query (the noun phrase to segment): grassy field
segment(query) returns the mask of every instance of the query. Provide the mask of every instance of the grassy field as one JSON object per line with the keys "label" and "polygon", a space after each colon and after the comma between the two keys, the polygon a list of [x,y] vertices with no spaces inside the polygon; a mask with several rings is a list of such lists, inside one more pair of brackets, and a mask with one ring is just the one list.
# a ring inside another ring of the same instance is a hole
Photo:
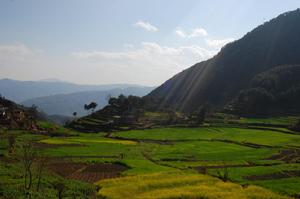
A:
{"label": "grassy field", "polygon": [[213,122],[219,123],[244,124],[250,124],[271,126],[275,125],[276,126],[282,126],[286,127],[290,126],[294,124],[299,120],[299,116],[285,116],[287,115],[282,116],[272,117],[258,118],[254,118],[238,117],[234,115],[227,114],[221,113],[215,113],[208,118],[207,119],[209,123],[215,123]]}
{"label": "grassy field", "polygon": [[[225,125],[223,126],[210,126],[194,128],[160,128],[144,130],[136,130],[108,133],[96,133],[88,134],[76,132],[56,127],[65,136],[59,137],[36,134],[20,131],[10,131],[5,134],[14,134],[16,138],[16,148],[14,154],[9,154],[7,149],[8,144],[3,133],[2,135],[0,151],[8,161],[0,161],[0,185],[5,187],[6,192],[16,186],[19,187],[22,183],[22,168],[20,164],[16,164],[12,161],[21,153],[19,146],[26,141],[34,142],[39,155],[47,158],[49,165],[43,180],[45,192],[56,195],[55,189],[50,189],[52,181],[63,178],[69,190],[64,193],[68,196],[81,187],[94,190],[96,189],[83,182],[73,181],[88,179],[102,188],[98,191],[98,197],[119,198],[177,198],[273,198],[297,197],[300,193],[300,135],[281,127],[276,127],[265,129],[255,126],[249,128]],[[108,176],[100,176],[98,169],[107,166],[105,172],[113,172]],[[51,175],[58,170],[69,174],[65,176]],[[114,172],[115,167],[124,167],[121,173]],[[9,192],[1,194],[7,196]],[[50,124],[47,128],[53,128]],[[4,191],[0,188],[0,194]],[[2,182],[9,182],[7,185]]]}
{"label": "grassy field", "polygon": [[285,146],[300,146],[300,136],[292,134],[284,133],[274,130],[265,130],[257,129],[241,128],[219,127],[204,127],[200,128],[168,128],[145,130],[135,130],[123,132],[119,132],[112,135],[124,138],[134,139],[138,139],[165,140],[175,141],[177,140],[182,141],[186,140],[187,141],[200,140],[198,139],[207,140],[215,139],[224,140],[228,140],[240,142],[245,142],[257,144],[261,145],[276,146],[280,147]]}

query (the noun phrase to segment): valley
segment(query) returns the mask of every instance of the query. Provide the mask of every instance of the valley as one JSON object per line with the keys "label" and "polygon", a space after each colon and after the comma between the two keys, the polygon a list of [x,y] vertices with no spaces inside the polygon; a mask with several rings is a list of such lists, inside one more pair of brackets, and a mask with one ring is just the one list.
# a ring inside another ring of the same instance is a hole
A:
{"label": "valley", "polygon": [[8,1],[2,0],[0,7],[0,199],[300,199],[300,9],[298,0],[200,1],[196,0],[176,1],[97,1],[93,0],[81,1]]}

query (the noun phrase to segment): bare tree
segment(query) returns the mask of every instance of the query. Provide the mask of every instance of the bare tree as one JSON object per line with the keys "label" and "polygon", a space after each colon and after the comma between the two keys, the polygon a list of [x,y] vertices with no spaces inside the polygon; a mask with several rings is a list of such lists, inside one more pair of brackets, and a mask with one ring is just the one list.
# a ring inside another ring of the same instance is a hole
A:
{"label": "bare tree", "polygon": [[37,160],[36,166],[37,168],[37,184],[36,191],[39,191],[41,182],[42,176],[46,161],[46,158],[42,157],[39,157]]}
{"label": "bare tree", "polygon": [[31,142],[27,142],[22,145],[22,152],[21,161],[23,165],[24,169],[24,186],[27,196],[29,193],[30,188],[31,190],[32,184],[32,167],[37,155],[33,147]]}
{"label": "bare tree", "polygon": [[58,199],[62,199],[63,197],[63,193],[65,189],[65,184],[62,182],[59,181],[55,182],[52,184],[54,189],[58,190],[57,191],[57,193]]}
{"label": "bare tree", "polygon": [[8,143],[9,153],[11,154],[14,150],[16,139],[14,135],[9,135],[8,138]]}
{"label": "bare tree", "polygon": [[222,180],[224,182],[226,182],[230,180],[229,175],[228,167],[225,165],[223,170],[223,174],[220,170],[217,170],[217,174],[218,178]]}

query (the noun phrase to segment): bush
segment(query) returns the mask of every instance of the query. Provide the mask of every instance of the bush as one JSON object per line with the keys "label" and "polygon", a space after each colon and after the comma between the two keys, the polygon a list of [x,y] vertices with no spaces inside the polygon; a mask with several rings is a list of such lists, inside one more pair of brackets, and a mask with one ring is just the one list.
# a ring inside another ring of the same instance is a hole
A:
{"label": "bush", "polygon": [[290,128],[291,130],[300,132],[300,120]]}

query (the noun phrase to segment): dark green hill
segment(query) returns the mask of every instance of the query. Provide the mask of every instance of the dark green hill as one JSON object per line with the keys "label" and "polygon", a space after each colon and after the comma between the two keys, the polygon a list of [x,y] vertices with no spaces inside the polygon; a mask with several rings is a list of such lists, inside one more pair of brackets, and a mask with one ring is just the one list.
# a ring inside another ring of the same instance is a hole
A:
{"label": "dark green hill", "polygon": [[208,103],[214,108],[220,108],[227,104],[238,95],[240,91],[251,86],[251,81],[256,75],[269,70],[277,66],[284,65],[295,65],[300,64],[300,9],[283,14],[272,20],[256,28],[252,31],[248,33],[242,38],[225,46],[215,57],[206,61],[199,63],[184,71],[174,76],[149,94],[148,97],[152,97],[162,99],[161,107],[170,106],[178,110],[185,111],[192,111],[204,104]]}
{"label": "dark green hill", "polygon": [[244,115],[259,115],[268,114],[289,113],[300,114],[300,65],[295,65],[293,66],[280,66],[259,74],[254,77],[251,82],[251,86],[249,88],[242,90],[239,94],[227,108],[228,109],[236,113]]}

